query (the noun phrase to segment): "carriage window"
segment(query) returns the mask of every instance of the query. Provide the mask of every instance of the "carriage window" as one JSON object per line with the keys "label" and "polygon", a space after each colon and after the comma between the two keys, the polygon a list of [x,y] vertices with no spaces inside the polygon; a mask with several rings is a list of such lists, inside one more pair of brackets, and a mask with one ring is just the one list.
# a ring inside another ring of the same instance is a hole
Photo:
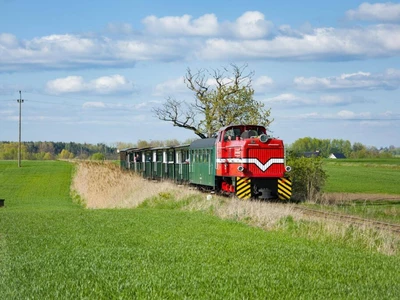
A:
{"label": "carriage window", "polygon": [[199,158],[198,159],[199,153],[198,155],[198,150],[195,150],[194,155],[194,162],[198,162]]}
{"label": "carriage window", "polygon": [[160,151],[159,150],[156,154],[156,161],[160,162],[164,159],[162,159],[163,157],[163,153]]}

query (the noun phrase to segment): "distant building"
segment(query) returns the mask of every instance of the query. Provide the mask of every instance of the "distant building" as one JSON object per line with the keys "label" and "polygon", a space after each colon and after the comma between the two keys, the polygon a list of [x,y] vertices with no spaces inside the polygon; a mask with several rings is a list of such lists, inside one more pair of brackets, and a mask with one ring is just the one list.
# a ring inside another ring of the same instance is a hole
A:
{"label": "distant building", "polygon": [[344,159],[347,157],[342,153],[331,153],[329,156],[330,159]]}

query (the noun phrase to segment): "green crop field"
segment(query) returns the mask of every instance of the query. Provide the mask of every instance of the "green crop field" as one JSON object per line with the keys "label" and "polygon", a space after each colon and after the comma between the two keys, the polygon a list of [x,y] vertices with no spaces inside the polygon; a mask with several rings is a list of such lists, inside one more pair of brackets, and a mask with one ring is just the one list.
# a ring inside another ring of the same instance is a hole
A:
{"label": "green crop field", "polygon": [[396,158],[392,159],[367,159],[351,160],[347,159],[339,160],[326,160],[324,165],[327,173],[329,176],[325,189],[326,192],[357,193],[371,193],[394,194],[400,195],[400,158]]}
{"label": "green crop field", "polygon": [[73,167],[70,163],[54,162],[23,162],[23,168],[17,168],[16,162],[0,162],[0,198],[5,198],[6,207],[0,208],[0,299],[244,299],[330,299],[334,298],[371,299],[398,299],[400,295],[400,256],[388,256],[349,245],[315,241],[293,236],[283,231],[265,231],[233,221],[223,220],[198,212],[187,212],[174,209],[160,209],[150,208],[94,210],[85,209],[72,202],[69,189]]}

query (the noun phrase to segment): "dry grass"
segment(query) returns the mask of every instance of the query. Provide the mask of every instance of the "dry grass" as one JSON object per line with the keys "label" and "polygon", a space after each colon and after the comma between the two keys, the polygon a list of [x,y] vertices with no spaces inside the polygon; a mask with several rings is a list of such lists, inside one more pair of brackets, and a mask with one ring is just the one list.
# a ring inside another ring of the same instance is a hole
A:
{"label": "dry grass", "polygon": [[184,209],[195,211],[210,211],[217,216],[223,219],[231,219],[245,222],[253,226],[260,227],[269,230],[275,228],[283,218],[291,216],[297,219],[302,215],[293,210],[293,205],[285,204],[256,201],[245,201],[234,198],[226,198],[218,196],[212,196],[211,200],[204,199],[193,202]]}
{"label": "dry grass", "polygon": [[123,171],[113,164],[91,162],[88,161],[84,162],[77,162],[76,172],[72,184],[72,190],[81,197],[86,207],[94,209],[103,208],[135,208],[146,200],[162,195],[169,194],[173,195],[172,201],[180,201],[189,197],[194,198],[189,204],[182,209],[193,211],[211,211],[216,215],[225,219],[232,219],[249,222],[253,225],[262,227],[266,229],[271,229],[284,217],[296,215],[291,205],[286,205],[275,203],[270,203],[255,201],[241,201],[237,199],[205,194],[193,189],[187,187],[179,186],[167,181],[158,182],[154,182],[144,179],[136,174]]}
{"label": "dry grass", "polygon": [[72,184],[72,188],[82,199],[86,207],[94,209],[105,208],[132,208],[136,207],[149,198],[156,196],[161,192],[168,192],[174,195],[178,200],[182,197],[185,197],[194,192],[187,189],[180,188],[178,193],[178,187],[172,183],[164,181],[156,183],[146,180],[134,173],[121,171],[118,167],[112,164],[91,162],[77,162],[76,172]]}
{"label": "dry grass", "polygon": [[[400,239],[399,235],[394,233],[383,230],[380,230],[367,225],[356,225],[336,220],[304,215],[300,219],[297,227],[295,231],[297,235],[303,236],[312,239],[317,239],[323,241],[327,240],[339,243],[348,244],[356,247],[361,246],[366,249],[378,252],[387,255],[395,255],[399,254],[400,243]],[[305,221],[308,223],[301,223]]]}
{"label": "dry grass", "polygon": [[[332,240],[345,243],[361,245],[365,248],[374,250],[389,255],[394,255],[398,253],[400,237],[389,233],[369,228],[356,228],[352,225],[337,221],[307,216],[298,211],[294,211],[293,205],[255,201],[242,201],[235,198],[230,198],[213,195],[207,195],[196,190],[176,185],[170,182],[152,182],[130,172],[121,171],[117,166],[105,163],[79,162],[73,180],[72,188],[75,193],[79,194],[87,208],[133,208],[150,199],[156,199],[166,195],[173,195],[167,200],[179,202],[190,199],[189,203],[181,208],[190,211],[201,211],[210,213],[224,219],[231,219],[239,221],[268,230],[279,229],[289,229],[294,235],[319,240]],[[326,203],[341,203],[349,200],[349,194],[326,195]]]}

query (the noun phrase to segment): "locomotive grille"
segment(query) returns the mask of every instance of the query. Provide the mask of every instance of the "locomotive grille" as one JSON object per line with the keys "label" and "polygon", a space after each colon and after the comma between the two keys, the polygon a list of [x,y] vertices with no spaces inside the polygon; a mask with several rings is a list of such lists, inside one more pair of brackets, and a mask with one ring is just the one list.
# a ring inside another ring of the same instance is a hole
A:
{"label": "locomotive grille", "polygon": [[254,174],[267,173],[271,176],[276,177],[282,177],[285,171],[284,164],[284,153],[282,148],[271,148],[265,149],[249,149],[248,154],[249,160],[253,159],[258,160],[259,164],[250,164],[249,167],[250,171]]}

